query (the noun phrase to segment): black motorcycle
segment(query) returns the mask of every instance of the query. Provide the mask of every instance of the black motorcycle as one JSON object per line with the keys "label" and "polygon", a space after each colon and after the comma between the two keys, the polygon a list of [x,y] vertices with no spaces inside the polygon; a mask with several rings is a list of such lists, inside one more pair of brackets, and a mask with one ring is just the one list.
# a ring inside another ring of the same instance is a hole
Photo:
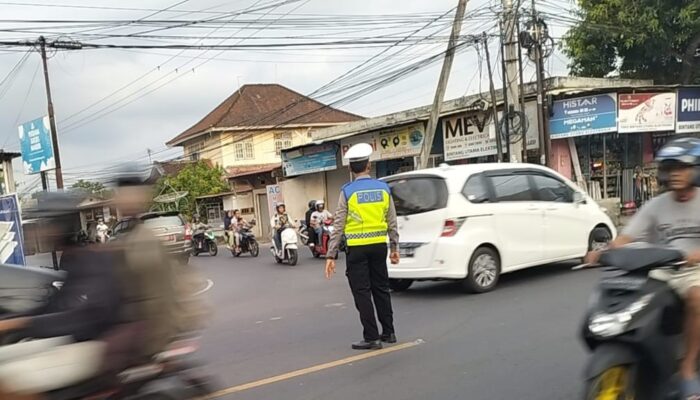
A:
{"label": "black motorcycle", "polygon": [[604,269],[603,275],[590,299],[581,332],[584,343],[591,353],[585,372],[585,400],[592,400],[649,400],[678,398],[680,381],[677,373],[682,354],[683,302],[665,282],[647,277],[652,269],[676,269],[685,265],[684,256],[681,252],[665,247],[641,244],[634,244],[602,253],[598,266]]}
{"label": "black motorcycle", "polygon": [[240,229],[239,234],[240,239],[238,252],[235,248],[231,248],[231,252],[234,257],[238,257],[244,253],[250,253],[252,257],[257,257],[259,254],[259,245],[256,239],[254,234],[251,229],[246,227]]}
{"label": "black motorcycle", "polygon": [[218,253],[218,248],[214,234],[211,230],[207,229],[205,230],[201,229],[193,235],[192,240],[192,256],[197,256],[201,253],[206,252],[211,256],[216,256]]}

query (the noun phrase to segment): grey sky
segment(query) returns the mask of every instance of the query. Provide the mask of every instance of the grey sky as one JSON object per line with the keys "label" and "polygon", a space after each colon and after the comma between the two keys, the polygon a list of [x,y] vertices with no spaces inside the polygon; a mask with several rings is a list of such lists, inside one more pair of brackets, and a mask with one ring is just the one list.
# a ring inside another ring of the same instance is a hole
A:
{"label": "grey sky", "polygon": [[[138,51],[108,49],[59,52],[48,61],[58,125],[61,154],[68,184],[79,178],[99,177],[100,168],[125,160],[148,161],[146,148],[154,150],[154,159],[166,159],[179,155],[179,149],[165,150],[165,142],[193,124],[242,84],[278,82],[302,93],[309,93],[377,53],[383,48],[357,50],[304,50],[228,51],[192,71],[192,67],[214,56],[218,52],[186,51],[179,58],[165,62],[180,51],[162,49]],[[0,103],[0,147],[10,150],[19,149],[16,124],[44,115],[47,111],[39,54],[32,53]],[[347,15],[381,15],[427,13],[443,13],[457,5],[457,0],[406,0],[399,2],[392,0],[329,1],[309,0],[281,7],[268,17],[280,16],[300,5],[287,19],[300,14]],[[431,103],[440,67],[439,63],[341,107],[364,116],[372,116]],[[95,10],[54,7],[9,5],[0,1],[4,20],[33,19],[75,20],[82,19],[140,19],[152,13],[148,11]],[[485,67],[480,75],[477,52],[473,48],[457,55],[446,98],[453,98],[489,88]],[[23,3],[162,9],[180,2],[175,0],[134,1],[16,0]],[[190,0],[173,8],[183,10],[235,11],[251,6],[255,0]],[[495,13],[488,11],[494,1],[471,0],[467,12],[484,11],[482,17],[465,23],[462,33],[477,33],[496,25]],[[406,62],[444,50],[444,44],[420,46],[408,51],[409,57],[397,58],[396,62]],[[0,47],[0,81],[21,58],[23,53],[5,53]],[[123,91],[84,113],[67,120],[72,115],[150,71],[154,71]],[[288,34],[313,34],[307,30],[284,31],[278,29],[261,32],[247,30],[236,35],[277,36]],[[554,75],[566,74],[565,60],[558,54],[550,59],[548,73]],[[129,104],[94,121],[90,121],[94,113],[139,89],[143,89],[104,111]],[[0,32],[0,40],[35,39],[36,33]],[[150,19],[206,18],[212,15],[197,14],[182,16],[172,12],[163,12]],[[23,177],[20,162],[15,162],[17,180],[25,184],[25,190],[37,181],[38,176]],[[122,27],[118,29],[100,30],[93,33],[128,33],[141,31],[145,28]],[[0,29],[29,26],[0,21]],[[161,34],[193,34],[193,30],[168,30]],[[134,98],[169,81],[176,76],[180,77],[139,99]],[[227,36],[234,34],[233,30],[221,29],[212,35]],[[103,39],[98,43],[126,43],[118,39]],[[492,59],[496,60],[498,47],[493,40]],[[132,43],[147,44],[155,42],[135,39]],[[500,67],[496,67],[496,80],[500,85]],[[530,78],[532,71],[528,65],[525,79]],[[202,36],[213,30],[200,29]],[[562,36],[561,29],[553,35]],[[0,93],[7,89],[2,84]],[[357,36],[374,34],[366,32]]]}

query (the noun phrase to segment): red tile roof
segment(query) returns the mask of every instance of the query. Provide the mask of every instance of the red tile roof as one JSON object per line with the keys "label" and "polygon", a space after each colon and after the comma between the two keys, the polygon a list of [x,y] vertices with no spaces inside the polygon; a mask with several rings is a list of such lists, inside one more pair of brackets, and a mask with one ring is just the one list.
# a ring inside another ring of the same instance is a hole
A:
{"label": "red tile roof", "polygon": [[252,84],[243,86],[226,99],[218,106],[197,123],[166,143],[170,146],[181,145],[183,141],[194,137],[213,128],[237,128],[248,127],[252,128],[279,127],[294,125],[325,124],[329,125],[360,120],[364,117],[333,108],[278,84]]}
{"label": "red tile roof", "polygon": [[270,172],[276,169],[281,168],[281,163],[274,163],[270,164],[261,164],[226,168],[226,174],[228,178],[233,178],[247,176],[255,174]]}

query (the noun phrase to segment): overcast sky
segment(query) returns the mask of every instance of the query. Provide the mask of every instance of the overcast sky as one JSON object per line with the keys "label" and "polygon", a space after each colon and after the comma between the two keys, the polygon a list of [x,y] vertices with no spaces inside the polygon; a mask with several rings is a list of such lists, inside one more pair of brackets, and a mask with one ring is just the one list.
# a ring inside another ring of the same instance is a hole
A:
{"label": "overcast sky", "polygon": [[[58,126],[60,147],[65,179],[70,183],[81,177],[98,177],[101,168],[126,160],[148,161],[147,149],[153,149],[155,160],[172,158],[181,153],[179,149],[166,149],[164,143],[196,122],[238,88],[239,84],[276,82],[302,93],[310,93],[379,52],[384,48],[335,50],[303,49],[230,51],[187,51],[173,59],[181,51],[160,49],[150,50],[96,49],[55,53],[49,60],[49,70]],[[122,0],[61,0],[57,1],[19,0],[13,2],[0,2],[3,13],[0,29],[34,28],[39,24],[16,24],[8,20],[139,20],[154,12],[143,10],[118,10],[51,7],[46,5],[71,5],[149,9],[174,8],[152,16],[151,20],[212,18],[218,15],[176,12],[208,9],[209,13],[242,10],[255,4],[269,4],[275,1],[233,0],[154,0],[150,1]],[[0,148],[18,151],[17,124],[46,115],[46,102],[39,55],[33,52],[21,66],[17,75],[0,86]],[[437,15],[453,8],[457,0],[365,0],[353,1],[303,0],[271,11],[265,19],[286,18],[313,19],[311,15],[379,15],[414,14]],[[437,64],[339,107],[366,116],[375,116],[431,103],[441,64]],[[484,66],[480,75],[477,53],[472,47],[457,55],[447,93],[449,99],[489,88]],[[203,29],[170,29],[159,34],[231,36],[274,36],[313,34],[311,30],[249,29],[237,33],[231,28]],[[468,13],[480,12],[479,17],[465,22],[463,33],[477,33],[497,26],[491,0],[472,0],[467,7]],[[443,50],[446,45],[434,43],[410,49],[394,62],[399,63],[411,62]],[[5,52],[0,47],[0,82],[24,55],[18,51]],[[548,61],[548,75],[566,75],[566,61],[559,53]],[[38,32],[0,32],[0,40],[34,39]],[[131,33],[144,31],[143,27],[123,26],[97,30],[90,33]],[[20,161],[15,161],[17,180],[25,184],[24,190],[36,184],[38,176],[23,177]],[[106,38],[93,42],[104,43],[163,44],[163,42]],[[93,104],[145,74],[144,77],[98,104]],[[349,37],[369,36],[372,31],[345,35]],[[392,31],[401,32],[419,28],[421,24]],[[62,28],[54,31],[67,33],[78,29]],[[494,40],[492,58],[496,58],[498,48]],[[497,81],[500,85],[500,67],[496,67]],[[453,18],[451,14],[441,21],[449,23]],[[8,3],[37,4],[33,6],[13,5]],[[196,39],[178,43],[196,44]],[[526,80],[533,74],[528,66]],[[262,11],[248,18],[262,17]],[[77,38],[69,34],[62,39]],[[94,41],[81,36],[82,41]]]}

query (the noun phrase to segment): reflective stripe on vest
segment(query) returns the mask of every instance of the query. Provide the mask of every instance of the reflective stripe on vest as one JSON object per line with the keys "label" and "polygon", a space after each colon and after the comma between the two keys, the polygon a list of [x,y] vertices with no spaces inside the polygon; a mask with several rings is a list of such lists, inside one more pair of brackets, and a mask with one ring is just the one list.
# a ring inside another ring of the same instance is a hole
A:
{"label": "reflective stripe on vest", "polygon": [[386,218],[390,202],[390,191],[387,183],[372,179],[359,179],[347,185],[343,188],[347,201],[348,207],[345,229],[345,234],[348,246],[360,246],[387,242],[387,233],[388,225]]}

